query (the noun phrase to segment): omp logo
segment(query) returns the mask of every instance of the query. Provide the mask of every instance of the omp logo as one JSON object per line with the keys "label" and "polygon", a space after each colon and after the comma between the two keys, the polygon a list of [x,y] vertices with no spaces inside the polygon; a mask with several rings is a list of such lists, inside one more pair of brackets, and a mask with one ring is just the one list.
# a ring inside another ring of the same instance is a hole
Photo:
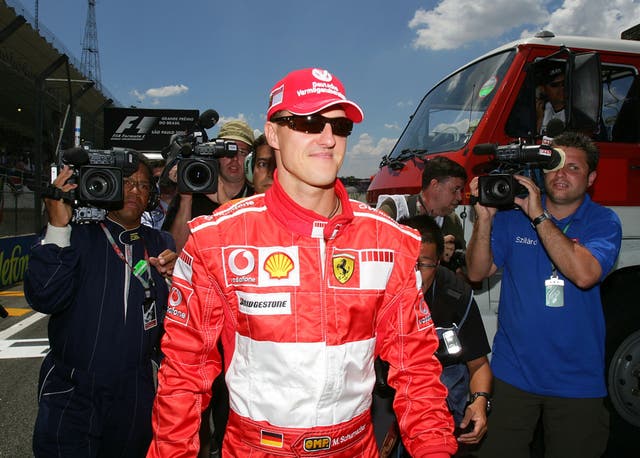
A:
{"label": "omp logo", "polygon": [[[229,265],[231,272],[235,275],[239,276],[243,276],[247,275],[252,272],[255,266],[255,259],[252,253],[245,249],[240,248],[232,251],[229,256]],[[239,256],[244,262],[240,262]]]}
{"label": "omp logo", "polygon": [[126,130],[132,129],[136,130],[136,134],[144,134],[148,133],[155,124],[158,118],[156,117],[150,117],[130,116],[126,116],[115,132],[117,134],[122,134]]}
{"label": "omp logo", "polygon": [[308,452],[314,452],[331,449],[331,441],[330,437],[314,437],[312,438],[308,438],[304,439],[303,446],[304,450]]}

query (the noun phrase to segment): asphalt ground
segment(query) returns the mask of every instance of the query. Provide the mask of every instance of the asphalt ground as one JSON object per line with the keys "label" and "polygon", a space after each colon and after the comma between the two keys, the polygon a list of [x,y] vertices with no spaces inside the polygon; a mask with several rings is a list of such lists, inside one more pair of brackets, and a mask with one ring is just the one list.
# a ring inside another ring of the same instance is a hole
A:
{"label": "asphalt ground", "polygon": [[21,283],[7,290],[0,291],[0,303],[9,313],[8,317],[0,319],[0,457],[15,458],[32,457],[31,438],[37,410],[37,384],[39,368],[48,348],[46,324],[48,320],[42,315],[31,310],[25,301]]}

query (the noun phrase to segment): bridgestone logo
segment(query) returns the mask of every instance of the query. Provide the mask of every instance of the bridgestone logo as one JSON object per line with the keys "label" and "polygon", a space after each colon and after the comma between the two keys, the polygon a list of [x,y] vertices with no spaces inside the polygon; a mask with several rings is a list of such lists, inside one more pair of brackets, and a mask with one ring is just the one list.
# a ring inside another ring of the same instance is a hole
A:
{"label": "bridgestone logo", "polygon": [[248,301],[241,298],[240,303],[241,307],[254,308],[283,308],[287,306],[287,303],[284,301]]}
{"label": "bridgestone logo", "polygon": [[269,293],[261,294],[238,291],[237,293],[239,311],[248,315],[287,315],[291,314],[291,302],[290,293]]}

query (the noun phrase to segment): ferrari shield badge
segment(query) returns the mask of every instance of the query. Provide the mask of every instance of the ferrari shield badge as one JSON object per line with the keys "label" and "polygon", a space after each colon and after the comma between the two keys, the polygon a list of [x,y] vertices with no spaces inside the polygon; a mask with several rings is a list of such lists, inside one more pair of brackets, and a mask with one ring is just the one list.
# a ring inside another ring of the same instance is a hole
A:
{"label": "ferrari shield badge", "polygon": [[354,272],[355,263],[354,258],[344,255],[340,255],[342,256],[333,257],[332,261],[333,263],[333,272],[335,277],[341,284],[345,284],[352,276]]}

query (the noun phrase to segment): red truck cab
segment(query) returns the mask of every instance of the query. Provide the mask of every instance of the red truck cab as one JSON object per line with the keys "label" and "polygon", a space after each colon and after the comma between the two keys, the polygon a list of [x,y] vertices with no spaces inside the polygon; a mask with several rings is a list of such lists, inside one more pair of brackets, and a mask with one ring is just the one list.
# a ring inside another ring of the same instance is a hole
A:
{"label": "red truck cab", "polygon": [[[367,202],[374,206],[381,194],[413,194],[419,192],[425,160],[438,155],[444,155],[464,166],[470,178],[493,171],[496,162],[491,157],[473,153],[477,146],[486,144],[507,145],[517,142],[530,145],[540,144],[544,135],[537,129],[535,103],[539,93],[539,71],[551,62],[562,66],[565,74],[565,123],[567,129],[584,131],[593,137],[600,151],[597,180],[589,193],[595,201],[616,211],[623,223],[623,242],[617,265],[605,280],[601,289],[607,327],[606,355],[612,430],[609,456],[622,456],[619,451],[640,432],[640,230],[640,41],[561,36],[545,31],[531,38],[519,40],[500,47],[468,63],[442,80],[425,95],[391,152],[382,158],[379,170],[373,178],[367,192]],[[495,322],[500,277],[487,280],[476,296],[490,334]],[[472,226],[464,219],[472,214],[467,193],[466,201],[457,210],[463,219],[468,240]]]}

